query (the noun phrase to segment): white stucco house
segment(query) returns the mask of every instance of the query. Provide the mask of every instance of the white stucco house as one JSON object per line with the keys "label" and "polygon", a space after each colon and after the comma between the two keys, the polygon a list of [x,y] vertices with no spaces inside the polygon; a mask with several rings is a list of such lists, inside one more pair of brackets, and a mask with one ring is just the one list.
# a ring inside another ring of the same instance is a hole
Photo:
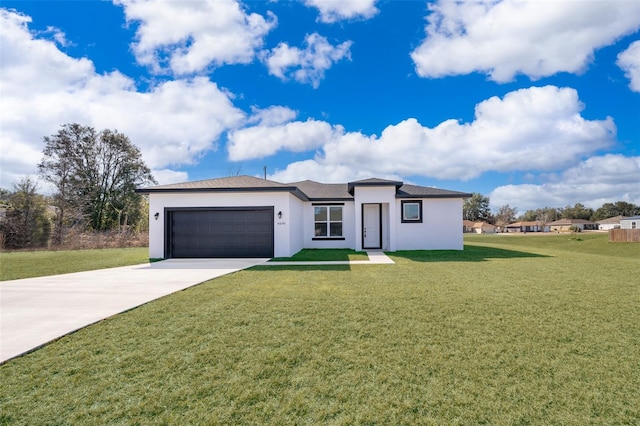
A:
{"label": "white stucco house", "polygon": [[621,219],[620,220],[620,229],[640,229],[640,216],[633,216],[631,217],[625,217]]}
{"label": "white stucco house", "polygon": [[236,176],[143,188],[137,190],[149,196],[149,258],[263,257],[289,257],[304,248],[348,248],[357,250],[380,249],[388,251],[422,249],[463,249],[463,238],[461,225],[463,200],[472,194],[429,187],[410,185],[399,181],[368,179],[341,184],[325,184],[307,180],[293,183],[283,183],[247,176]]}
{"label": "white stucco house", "polygon": [[619,215],[618,216],[612,217],[595,222],[598,226],[598,230],[606,230],[620,228],[620,220],[625,218],[623,216]]}

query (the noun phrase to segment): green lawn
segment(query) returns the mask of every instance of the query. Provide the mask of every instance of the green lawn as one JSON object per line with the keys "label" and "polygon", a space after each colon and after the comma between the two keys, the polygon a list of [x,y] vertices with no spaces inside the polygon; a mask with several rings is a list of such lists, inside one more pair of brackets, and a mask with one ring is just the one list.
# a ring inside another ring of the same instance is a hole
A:
{"label": "green lawn", "polygon": [[274,258],[271,260],[275,262],[282,261],[355,261],[368,260],[368,255],[364,252],[359,252],[349,249],[304,249],[290,257],[284,257]]}
{"label": "green lawn", "polygon": [[346,424],[569,424],[640,424],[640,244],[608,244],[605,236],[582,235],[580,242],[569,236],[469,236],[464,251],[402,252],[391,255],[397,265],[258,267],[232,274],[164,298],[99,323],[0,366],[0,424]]}
{"label": "green lawn", "polygon": [[76,250],[61,251],[40,251],[0,252],[0,281],[76,272],[145,263],[149,261],[148,254],[148,248],[124,248],[122,249]]}

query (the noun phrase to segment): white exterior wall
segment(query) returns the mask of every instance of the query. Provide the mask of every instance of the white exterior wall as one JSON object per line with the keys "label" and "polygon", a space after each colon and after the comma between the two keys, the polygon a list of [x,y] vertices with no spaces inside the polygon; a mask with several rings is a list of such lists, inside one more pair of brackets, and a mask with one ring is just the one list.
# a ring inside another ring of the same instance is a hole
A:
{"label": "white exterior wall", "polygon": [[397,250],[444,249],[463,250],[462,210],[463,199],[451,199],[422,199],[422,208],[423,214],[422,223],[401,223],[401,200],[397,200],[396,206],[397,222]]}
{"label": "white exterior wall", "polygon": [[634,218],[621,219],[620,222],[620,229],[640,229],[640,217],[632,217]]}
{"label": "white exterior wall", "polygon": [[395,190],[395,186],[356,186],[354,189],[355,211],[355,249],[359,251],[363,250],[362,245],[362,204],[382,204],[382,230],[381,241],[383,250],[392,251],[397,250],[396,245],[397,238],[396,225],[400,220],[397,209],[389,207],[396,205]]}
{"label": "white exterior wall", "polygon": [[[324,205],[322,201],[304,202],[303,212],[302,231],[304,237],[303,248],[355,248],[355,216],[354,203],[350,201],[344,201],[343,210],[343,232],[344,240],[312,240],[315,236],[314,215],[314,205]],[[327,201],[327,204],[336,203],[342,203],[342,201],[337,201],[333,202]]]}
{"label": "white exterior wall", "polygon": [[613,229],[620,228],[620,224],[608,223],[610,224],[602,224],[598,225],[598,229],[601,230],[608,230]]}
{"label": "white exterior wall", "polygon": [[[279,257],[289,257],[299,250],[300,242],[292,234],[290,217],[292,218],[290,210],[298,208],[295,203],[294,198],[289,192],[266,192],[237,193],[229,192],[193,192],[171,193],[149,193],[149,258],[164,258],[165,208],[231,207],[247,207],[274,206],[274,256]],[[279,221],[277,215],[279,211],[283,211],[283,220]],[[154,214],[159,212],[159,218],[155,221]],[[294,225],[298,222],[294,220]]]}
{"label": "white exterior wall", "polygon": [[[305,247],[304,242],[304,211],[307,203],[294,196],[289,193],[289,211],[287,216],[282,218],[286,222],[288,222],[290,244],[289,245],[290,254],[287,256],[291,256],[303,249]],[[276,220],[276,226],[279,226],[280,220]]]}

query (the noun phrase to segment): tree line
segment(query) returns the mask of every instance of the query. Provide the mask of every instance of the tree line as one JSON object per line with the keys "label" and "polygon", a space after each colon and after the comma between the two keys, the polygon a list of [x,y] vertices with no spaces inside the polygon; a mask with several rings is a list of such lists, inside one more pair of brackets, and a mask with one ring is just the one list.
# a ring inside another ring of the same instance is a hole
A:
{"label": "tree line", "polygon": [[87,232],[138,229],[147,225],[148,218],[146,200],[134,190],[141,185],[157,183],[141,157],[141,152],[125,135],[114,130],[97,131],[92,127],[71,123],[62,125],[57,133],[43,138],[44,146],[42,159],[38,165],[39,176],[53,188],[53,194],[46,196],[39,193],[33,176],[24,178],[14,185],[12,190],[0,189],[0,203],[6,210],[0,229],[4,242],[4,247],[12,249],[41,247],[49,245],[59,246],[64,244],[66,235],[71,228]]}
{"label": "tree line", "polygon": [[520,221],[540,221],[544,223],[549,223],[561,219],[582,219],[594,222],[616,216],[631,216],[640,215],[640,206],[623,201],[619,201],[612,203],[605,203],[600,207],[596,209],[589,208],[580,203],[563,207],[547,207],[529,210],[518,216],[518,207],[512,207],[508,204],[501,206],[493,212],[489,209],[490,198],[474,192],[470,198],[465,199],[463,206],[463,219],[474,221],[483,221],[488,223],[500,225]]}

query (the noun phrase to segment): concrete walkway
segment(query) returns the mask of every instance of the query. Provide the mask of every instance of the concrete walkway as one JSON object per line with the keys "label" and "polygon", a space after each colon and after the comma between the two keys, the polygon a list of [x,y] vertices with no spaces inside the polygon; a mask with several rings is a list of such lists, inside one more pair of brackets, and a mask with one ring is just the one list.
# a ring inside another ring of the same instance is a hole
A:
{"label": "concrete walkway", "polygon": [[53,340],[108,317],[128,310],[158,298],[220,276],[263,263],[269,259],[173,259],[155,263],[52,276],[0,282],[0,363],[37,348]]}
{"label": "concrete walkway", "polygon": [[367,254],[370,260],[354,261],[285,261],[267,262],[260,266],[289,266],[312,265],[342,265],[365,264],[395,264],[395,262],[391,259],[382,251],[366,251]]}

